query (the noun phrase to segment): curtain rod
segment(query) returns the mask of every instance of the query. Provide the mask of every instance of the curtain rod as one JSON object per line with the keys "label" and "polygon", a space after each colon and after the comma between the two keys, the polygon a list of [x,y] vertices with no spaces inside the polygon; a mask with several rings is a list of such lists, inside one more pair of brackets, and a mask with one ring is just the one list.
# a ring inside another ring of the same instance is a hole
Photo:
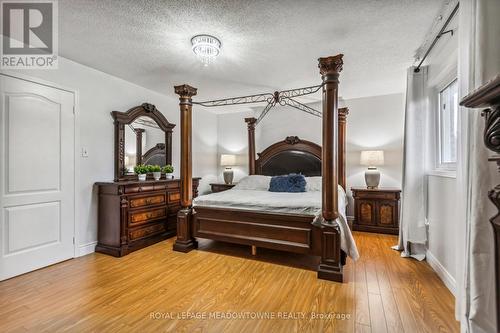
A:
{"label": "curtain rod", "polygon": [[445,30],[450,22],[457,12],[459,8],[459,3],[457,3],[455,7],[444,24],[435,38],[425,53],[423,57],[418,65],[414,70],[415,73],[418,73],[420,70],[420,68],[423,63],[428,55],[435,45],[437,41],[441,36],[442,34],[446,33]]}

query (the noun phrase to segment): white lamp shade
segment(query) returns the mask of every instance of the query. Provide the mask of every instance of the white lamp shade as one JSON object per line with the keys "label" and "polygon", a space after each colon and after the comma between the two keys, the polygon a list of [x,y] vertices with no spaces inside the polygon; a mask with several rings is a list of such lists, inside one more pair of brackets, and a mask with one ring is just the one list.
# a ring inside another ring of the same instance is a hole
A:
{"label": "white lamp shade", "polygon": [[384,163],[384,151],[378,150],[376,151],[362,151],[360,161],[361,165],[368,166],[376,166],[383,165]]}
{"label": "white lamp shade", "polygon": [[236,165],[236,155],[226,154],[221,154],[220,165],[223,166],[232,166]]}

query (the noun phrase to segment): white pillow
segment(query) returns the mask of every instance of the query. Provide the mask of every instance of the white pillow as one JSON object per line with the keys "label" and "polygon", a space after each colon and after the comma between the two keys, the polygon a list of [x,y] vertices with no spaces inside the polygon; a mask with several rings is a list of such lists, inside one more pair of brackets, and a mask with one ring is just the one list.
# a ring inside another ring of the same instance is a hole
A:
{"label": "white pillow", "polygon": [[312,177],[305,177],[306,181],[306,190],[307,192],[314,191],[321,191],[322,189],[322,177],[320,176],[316,176]]}
{"label": "white pillow", "polygon": [[[305,177],[306,181],[306,191],[322,191],[322,177],[320,176],[314,176],[312,177]],[[345,191],[343,187],[339,184],[338,187],[338,196],[341,198],[346,199],[347,196]]]}
{"label": "white pillow", "polygon": [[243,190],[260,190],[267,191],[269,188],[269,186],[271,178],[270,176],[256,175],[250,175],[241,179],[234,187],[234,189]]}

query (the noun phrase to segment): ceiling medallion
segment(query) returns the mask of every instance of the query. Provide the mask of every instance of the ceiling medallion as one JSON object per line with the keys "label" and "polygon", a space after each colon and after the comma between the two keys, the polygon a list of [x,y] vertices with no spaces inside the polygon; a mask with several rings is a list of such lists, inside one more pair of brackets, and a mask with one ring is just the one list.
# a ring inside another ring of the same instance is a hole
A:
{"label": "ceiling medallion", "polygon": [[201,34],[203,35],[197,35],[191,38],[192,50],[204,65],[207,66],[214,61],[214,60],[220,53],[221,43],[219,39],[213,36],[209,35]]}

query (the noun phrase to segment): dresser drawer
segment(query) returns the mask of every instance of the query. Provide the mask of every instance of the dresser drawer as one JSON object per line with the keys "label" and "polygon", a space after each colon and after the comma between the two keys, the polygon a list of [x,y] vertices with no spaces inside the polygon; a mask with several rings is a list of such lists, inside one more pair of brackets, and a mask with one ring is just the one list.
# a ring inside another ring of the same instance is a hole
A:
{"label": "dresser drawer", "polygon": [[166,195],[164,194],[155,194],[157,195],[153,195],[141,197],[133,197],[129,198],[129,207],[132,208],[146,207],[149,206],[161,205],[166,203]]}
{"label": "dresser drawer", "polygon": [[180,192],[171,192],[167,194],[168,196],[168,201],[169,205],[175,204],[180,202]]}
{"label": "dresser drawer", "polygon": [[396,199],[396,193],[373,192],[372,192],[355,192],[354,195],[355,198],[366,199],[384,199],[389,200]]}
{"label": "dresser drawer", "polygon": [[152,191],[155,189],[154,184],[146,184],[142,185],[138,185],[126,186],[124,190],[124,191],[126,194],[133,193],[139,193],[143,192]]}
{"label": "dresser drawer", "polygon": [[181,209],[180,203],[179,205],[178,203],[176,204],[168,207],[168,216],[177,216],[178,211]]}
{"label": "dresser drawer", "polygon": [[167,184],[165,183],[160,183],[158,184],[154,184],[154,188],[155,192],[157,190],[165,190],[167,188]]}
{"label": "dresser drawer", "polygon": [[178,188],[180,189],[180,181],[175,181],[177,182],[168,182],[166,187],[169,189]]}
{"label": "dresser drawer", "polygon": [[149,221],[164,218],[168,217],[167,216],[167,207],[161,207],[163,208],[152,209],[145,211],[141,211],[133,212],[129,213],[129,225],[132,226],[143,224],[149,222]]}
{"label": "dresser drawer", "polygon": [[131,241],[136,240],[147,237],[164,232],[166,228],[164,223],[160,223],[156,224],[150,225],[144,227],[132,229],[129,230],[129,238]]}

